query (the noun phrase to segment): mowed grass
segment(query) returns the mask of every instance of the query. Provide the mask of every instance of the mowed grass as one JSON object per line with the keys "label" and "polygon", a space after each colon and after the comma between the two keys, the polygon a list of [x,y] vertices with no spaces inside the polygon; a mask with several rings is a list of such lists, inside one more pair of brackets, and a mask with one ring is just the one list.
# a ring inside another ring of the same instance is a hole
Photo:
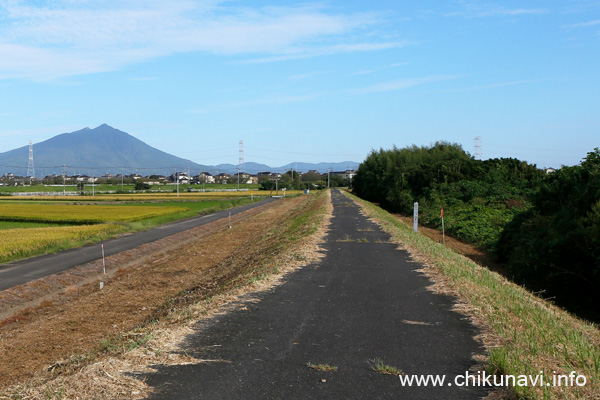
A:
{"label": "mowed grass", "polygon": [[[422,235],[414,233],[412,228],[377,206],[347,194],[358,202],[366,214],[378,222],[383,229],[392,235],[394,239],[425,258],[442,275],[445,282],[466,306],[473,318],[484,326],[484,341],[489,352],[488,371],[493,373],[517,376],[537,376],[543,373],[545,385],[514,386],[510,388],[519,398],[530,399],[600,399],[600,332],[597,326],[579,319],[494,272],[487,269],[446,247]],[[585,376],[585,386],[567,385],[554,386],[553,381],[554,376],[572,373]]]}

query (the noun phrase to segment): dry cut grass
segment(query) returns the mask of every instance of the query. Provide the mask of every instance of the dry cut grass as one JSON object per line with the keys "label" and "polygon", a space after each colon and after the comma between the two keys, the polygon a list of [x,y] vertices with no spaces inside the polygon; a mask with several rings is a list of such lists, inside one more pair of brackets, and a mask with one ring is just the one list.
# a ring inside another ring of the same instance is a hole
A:
{"label": "dry cut grass", "polygon": [[[319,244],[325,234],[331,207],[326,191],[319,195],[302,197],[274,203],[246,211],[253,218],[245,218],[238,214],[232,220],[232,228],[227,227],[227,220],[215,222],[214,230],[207,235],[199,228],[162,240],[162,246],[154,242],[139,249],[147,257],[113,274],[103,291],[86,287],[57,299],[55,304],[34,311],[23,320],[0,327],[0,352],[8,356],[0,368],[0,398],[144,398],[152,391],[139,376],[152,371],[151,365],[208,362],[225,362],[221,360],[200,360],[189,357],[180,345],[198,321],[243,305],[242,301],[256,301],[249,293],[268,289],[282,280],[284,273],[315,260],[321,256]],[[175,246],[165,248],[166,241],[172,242]],[[130,251],[132,257],[139,258],[137,251]]]}
{"label": "dry cut grass", "polygon": [[[514,386],[509,389],[521,399],[600,399],[600,332],[597,326],[577,318],[506,279],[501,275],[481,266],[448,248],[420,234],[415,234],[411,228],[379,207],[348,194],[352,198],[360,204],[365,214],[373,219],[417,260],[427,266],[423,272],[435,282],[434,289],[458,297],[456,309],[465,313],[482,329],[483,333],[480,337],[489,352],[488,367],[489,372],[506,375],[535,377],[543,374],[545,383],[541,385]],[[572,373],[576,375],[584,375],[586,382],[584,386],[567,385],[554,386],[553,381],[555,376]]]}

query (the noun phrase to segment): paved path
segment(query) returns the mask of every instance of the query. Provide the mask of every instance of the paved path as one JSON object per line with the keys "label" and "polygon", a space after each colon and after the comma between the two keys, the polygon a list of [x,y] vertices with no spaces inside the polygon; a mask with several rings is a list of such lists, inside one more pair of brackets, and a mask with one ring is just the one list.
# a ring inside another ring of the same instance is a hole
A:
{"label": "paved path", "polygon": [[[69,269],[101,258],[101,252],[98,244],[62,251],[54,254],[35,257],[11,263],[0,265],[0,291]],[[149,230],[123,236],[103,242],[106,256],[116,254],[165,237],[228,217],[230,211],[234,215],[274,200],[269,198],[262,201],[202,216],[190,218],[163,225]]]}
{"label": "paved path", "polygon": [[[199,358],[224,361],[181,366],[157,366],[157,372],[147,376],[147,382],[157,389],[151,399],[305,399],[309,398],[350,399],[474,399],[487,395],[483,388],[463,388],[445,383],[443,387],[402,387],[398,376],[377,374],[370,369],[367,360],[378,358],[408,374],[446,374],[449,380],[465,372],[474,365],[472,355],[483,351],[471,337],[477,333],[463,316],[451,311],[452,299],[426,290],[430,282],[415,270],[420,266],[410,261],[407,253],[388,243],[389,237],[359,213],[358,207],[339,193],[333,192],[334,218],[326,242],[327,256],[320,264],[305,267],[291,274],[287,282],[260,297],[260,302],[247,305],[247,309],[234,311],[197,325],[197,332],[188,338],[185,347],[187,352]],[[325,363],[338,368],[336,372],[321,372],[306,367],[307,362],[315,364]]]}

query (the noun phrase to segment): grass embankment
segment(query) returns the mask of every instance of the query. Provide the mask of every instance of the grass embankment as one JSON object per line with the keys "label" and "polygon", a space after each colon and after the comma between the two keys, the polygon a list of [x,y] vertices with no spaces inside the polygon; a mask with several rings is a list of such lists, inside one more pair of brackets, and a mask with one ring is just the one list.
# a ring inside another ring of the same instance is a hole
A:
{"label": "grass embankment", "polygon": [[[535,377],[544,374],[544,385],[512,386],[511,390],[520,398],[531,399],[585,399],[600,398],[600,332],[596,326],[576,318],[547,301],[538,297],[500,275],[485,268],[422,235],[414,233],[411,228],[379,207],[347,194],[359,203],[367,215],[377,221],[383,229],[392,235],[393,239],[406,246],[412,254],[433,267],[432,277],[435,282],[450,289],[449,293],[456,295],[462,307],[484,331],[483,341],[489,351],[488,372],[507,375]],[[587,383],[583,386],[553,386],[554,375],[568,375],[572,371],[585,376]]]}
{"label": "grass embankment", "polygon": [[[107,259],[107,265],[122,269],[115,272],[102,291],[92,287],[74,288],[17,319],[13,318],[0,325],[0,349],[6,358],[0,367],[0,398],[106,398],[145,398],[150,390],[144,381],[133,376],[154,371],[153,365],[197,362],[178,346],[199,320],[222,312],[227,305],[239,301],[239,296],[271,287],[286,270],[311,262],[316,256],[321,235],[325,233],[324,222],[330,208],[327,191],[317,194],[273,203],[232,217],[232,228],[228,228],[227,221],[214,222],[212,234],[203,230],[193,230],[147,245],[139,251],[144,255],[132,254],[135,263],[125,267],[117,266],[113,256]],[[244,301],[253,301],[246,296]]]}

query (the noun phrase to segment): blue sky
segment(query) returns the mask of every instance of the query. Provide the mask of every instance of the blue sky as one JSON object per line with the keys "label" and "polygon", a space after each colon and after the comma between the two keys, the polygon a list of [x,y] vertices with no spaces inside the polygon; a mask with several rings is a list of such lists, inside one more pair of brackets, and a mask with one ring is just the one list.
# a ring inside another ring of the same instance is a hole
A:
{"label": "blue sky", "polygon": [[167,152],[203,164],[238,163],[238,141],[244,140],[245,160],[277,166],[296,161],[362,161],[371,149],[424,145],[440,140],[457,142],[474,155],[474,137],[481,136],[482,158],[515,157],[544,167],[576,164],[600,143],[600,1],[585,0],[537,1],[351,1],[297,2],[293,1],[95,0],[18,1],[0,0],[0,153],[59,134],[106,123]]}

